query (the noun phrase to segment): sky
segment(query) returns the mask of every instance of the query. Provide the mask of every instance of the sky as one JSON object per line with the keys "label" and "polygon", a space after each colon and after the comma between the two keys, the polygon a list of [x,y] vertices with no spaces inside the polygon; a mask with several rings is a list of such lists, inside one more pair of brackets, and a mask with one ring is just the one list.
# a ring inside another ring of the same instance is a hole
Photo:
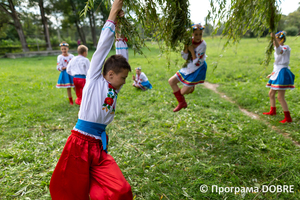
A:
{"label": "sky", "polygon": [[[189,0],[190,4],[190,10],[191,18],[192,22],[196,23],[200,23],[204,25],[205,23],[204,19],[207,15],[210,8],[210,5],[209,0]],[[290,13],[295,11],[300,6],[299,1],[300,3],[300,0],[281,0],[281,4],[280,6],[282,13],[282,14],[287,15]]]}
{"label": "sky", "polygon": [[[205,24],[205,22],[204,20],[208,13],[209,8],[210,10],[210,5],[209,0],[189,0],[190,4],[189,10],[190,9],[191,18],[192,22],[197,23]],[[299,5],[300,0],[281,0],[280,9],[281,7],[282,14],[287,15],[292,12],[296,11],[300,4]],[[50,16],[50,20],[54,22],[54,24],[60,25],[60,22],[56,22],[55,18]],[[31,11],[37,14],[39,14],[39,9],[38,7],[35,9],[31,9]],[[227,0],[229,1],[231,0]]]}

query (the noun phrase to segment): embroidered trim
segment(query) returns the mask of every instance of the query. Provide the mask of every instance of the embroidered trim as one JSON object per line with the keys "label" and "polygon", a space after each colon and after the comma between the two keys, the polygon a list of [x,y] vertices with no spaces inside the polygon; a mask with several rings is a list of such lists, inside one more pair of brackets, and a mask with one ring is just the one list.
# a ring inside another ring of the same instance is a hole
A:
{"label": "embroidered trim", "polygon": [[96,139],[98,139],[102,141],[101,138],[101,137],[93,135],[88,133],[75,128],[75,125],[73,129],[74,130],[84,135],[86,135],[92,137]]}
{"label": "embroidered trim", "polygon": [[111,32],[115,33],[114,29],[113,31],[111,27],[104,27],[103,26],[102,31],[108,28],[108,30],[109,28]]}
{"label": "embroidered trim", "polygon": [[112,107],[112,110],[110,114],[114,114],[115,112],[115,106],[112,106],[114,102],[114,98],[116,101],[117,97],[117,92],[116,92],[114,87],[109,83],[108,82],[108,87],[109,87],[107,95],[107,97],[105,98],[102,110],[105,110],[107,113]]}
{"label": "embroidered trim", "polygon": [[117,50],[124,49],[128,49],[128,47],[120,47],[116,48]]}
{"label": "embroidered trim", "polygon": [[110,22],[114,24],[115,25],[117,24],[115,22],[111,20],[107,20],[107,22]]}

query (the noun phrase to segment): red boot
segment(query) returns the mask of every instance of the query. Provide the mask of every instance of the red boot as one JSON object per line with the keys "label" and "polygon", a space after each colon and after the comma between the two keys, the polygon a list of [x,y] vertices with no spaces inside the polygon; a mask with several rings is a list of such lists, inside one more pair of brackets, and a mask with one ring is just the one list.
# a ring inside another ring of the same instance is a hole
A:
{"label": "red boot", "polygon": [[186,108],[187,106],[187,104],[184,97],[181,93],[179,89],[176,93],[175,91],[174,94],[179,104],[178,105],[173,111],[174,112],[176,112],[182,109],[182,108]]}
{"label": "red boot", "polygon": [[73,105],[73,101],[72,97],[69,97],[70,105]]}
{"label": "red boot", "polygon": [[279,122],[281,123],[292,122],[292,117],[291,119],[290,112],[288,111],[284,111],[285,118],[281,121]]}
{"label": "red boot", "polygon": [[262,114],[267,115],[276,115],[276,107],[270,107],[270,111],[269,112],[265,112]]}

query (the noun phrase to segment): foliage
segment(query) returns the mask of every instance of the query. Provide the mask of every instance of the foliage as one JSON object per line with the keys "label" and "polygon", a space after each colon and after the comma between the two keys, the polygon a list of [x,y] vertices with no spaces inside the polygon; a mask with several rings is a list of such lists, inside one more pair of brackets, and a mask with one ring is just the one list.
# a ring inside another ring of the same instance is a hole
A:
{"label": "foliage", "polygon": [[[224,22],[225,27],[222,34],[227,35],[227,41],[225,44],[225,48],[231,40],[235,43],[239,41],[244,34],[249,30],[253,32],[257,32],[259,36],[261,35],[266,28],[270,28],[270,32],[276,32],[276,27],[280,19],[280,15],[278,11],[278,6],[281,0],[256,0],[258,1],[248,0],[242,1],[236,0],[232,0],[230,6],[226,8],[228,1],[226,0],[210,0],[212,8],[208,15],[208,18],[213,20],[214,24],[216,23],[216,30],[218,30]],[[266,50],[266,54],[265,65],[269,63],[271,58],[271,54],[273,50],[273,43],[271,38]]]}
{"label": "foliage", "polygon": [[[141,48],[145,46],[144,39],[138,34],[140,34],[135,27],[137,24],[141,23],[147,34],[148,33],[152,33],[157,41],[164,41],[166,46],[174,50],[178,50],[179,42],[187,43],[187,42],[191,36],[186,30],[191,24],[190,19],[189,8],[189,2],[185,0],[161,0],[157,1],[149,0],[145,1],[137,0],[133,1],[129,0],[124,0],[124,6],[127,12],[126,18],[119,21],[122,26],[121,32],[124,32],[126,37],[133,41],[135,47],[135,52],[142,54]],[[95,1],[89,0],[82,11],[82,15],[86,15],[87,10],[94,7]],[[104,4],[108,5],[110,4],[103,0]],[[156,11],[160,8],[160,12]],[[132,17],[133,13],[136,17]]]}
{"label": "foliage", "polygon": [[298,27],[293,26],[285,28],[285,30],[287,34],[287,36],[296,36],[297,35],[299,31],[298,30],[300,29],[296,28]]}

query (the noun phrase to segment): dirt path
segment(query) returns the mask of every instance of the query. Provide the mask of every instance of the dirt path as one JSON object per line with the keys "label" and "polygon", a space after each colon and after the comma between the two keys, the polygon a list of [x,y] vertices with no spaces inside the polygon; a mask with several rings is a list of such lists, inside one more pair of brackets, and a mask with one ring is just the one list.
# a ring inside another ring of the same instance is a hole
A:
{"label": "dirt path", "polygon": [[[292,139],[293,138],[289,137],[289,134],[284,132],[278,128],[274,126],[273,126],[267,121],[261,118],[260,117],[260,116],[254,113],[250,112],[245,109],[238,106],[241,111],[248,116],[254,119],[262,121],[267,125],[273,130],[277,132],[277,133],[282,135],[286,138],[291,140],[296,146],[300,147],[300,144]],[[236,104],[236,102],[235,102],[228,97],[223,93],[218,91],[217,88],[220,85],[216,84],[212,84],[208,82],[206,82],[202,85],[208,89],[209,89],[220,95],[223,98],[232,103]]]}

